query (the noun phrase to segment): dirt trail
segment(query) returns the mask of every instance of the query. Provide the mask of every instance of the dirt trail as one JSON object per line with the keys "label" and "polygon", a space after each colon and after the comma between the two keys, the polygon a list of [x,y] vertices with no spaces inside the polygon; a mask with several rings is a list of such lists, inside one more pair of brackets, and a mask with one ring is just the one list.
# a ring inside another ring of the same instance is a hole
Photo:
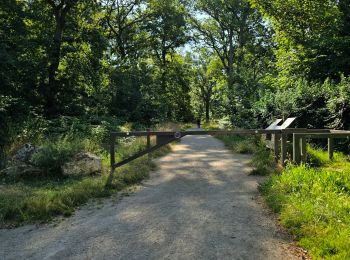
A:
{"label": "dirt trail", "polygon": [[298,259],[293,254],[288,243],[282,236],[271,217],[257,201],[258,194],[257,187],[260,177],[246,175],[250,170],[247,165],[250,156],[233,154],[225,148],[221,142],[209,136],[189,136],[183,138],[181,143],[174,148],[174,152],[158,160],[159,168],[136,192],[118,201],[114,198],[106,200],[102,206],[92,203],[80,209],[73,217],[64,220],[55,225],[51,224],[37,227],[32,225],[10,230],[0,230],[0,259],[255,259]]}

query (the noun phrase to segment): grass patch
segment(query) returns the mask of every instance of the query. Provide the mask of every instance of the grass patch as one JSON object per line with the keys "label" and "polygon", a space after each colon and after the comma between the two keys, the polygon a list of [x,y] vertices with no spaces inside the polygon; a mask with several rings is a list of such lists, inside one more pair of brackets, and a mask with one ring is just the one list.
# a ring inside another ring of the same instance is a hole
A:
{"label": "grass patch", "polygon": [[313,148],[312,146],[308,146],[307,149],[307,163],[311,166],[316,167],[335,166],[340,163],[341,164],[346,161],[346,157],[343,153],[339,152],[334,152],[333,156],[334,156],[333,160],[331,162],[328,157],[328,153],[323,150],[324,149],[318,148]]}
{"label": "grass patch", "polygon": [[258,137],[231,135],[225,136],[217,136],[217,138],[223,142],[225,146],[237,153],[244,154],[252,154],[252,161],[251,163],[254,168],[250,174],[263,175],[267,175],[275,171],[276,171],[276,164],[274,160],[273,156],[271,152],[265,145],[262,140]]}
{"label": "grass patch", "polygon": [[204,122],[201,124],[201,128],[205,129],[206,130],[219,130],[220,128],[219,124],[216,122],[213,121],[209,122]]}
{"label": "grass patch", "polygon": [[342,154],[337,154],[333,162],[328,160],[326,152],[309,148],[310,160],[317,168],[310,165],[302,165],[300,166],[290,165],[279,175],[274,175],[267,181],[260,185],[260,189],[266,199],[269,206],[276,212],[280,214],[281,223],[293,233],[301,246],[308,249],[312,257],[326,259],[350,259],[350,164]]}
{"label": "grass patch", "polygon": [[[0,176],[0,227],[13,227],[27,223],[46,222],[57,216],[68,216],[72,214],[77,207],[85,203],[92,198],[103,198],[136,184],[148,177],[150,172],[155,169],[155,165],[150,161],[146,155],[116,170],[111,187],[105,187],[109,173],[109,162],[110,158],[108,152],[98,143],[103,141],[106,135],[105,130],[101,133],[100,129],[95,129],[96,135],[100,138],[96,139],[91,135],[86,136],[76,135],[70,135],[56,136],[40,143],[40,152],[33,158],[32,163],[43,170],[43,174],[36,176],[16,177]],[[80,151],[91,151],[101,156],[103,161],[103,171],[101,175],[81,177],[65,177],[60,174],[60,168],[71,156]],[[118,139],[116,143],[116,159],[119,161],[145,148],[146,146],[146,138],[137,138],[132,137]],[[170,151],[170,146],[168,145],[154,152],[150,156],[153,158],[164,155]],[[155,138],[152,138],[152,143],[155,143]],[[126,125],[122,127],[130,127]]]}
{"label": "grass patch", "polygon": [[[84,204],[91,198],[99,198],[106,197],[131,185],[137,184],[148,176],[151,170],[155,170],[155,165],[145,156],[124,166],[117,170],[114,176],[113,182],[110,188],[105,187],[108,175],[107,172],[99,176],[91,176],[83,178],[76,177],[74,178],[52,177],[37,179],[11,179],[3,177],[1,180],[0,199],[0,227],[6,227],[17,226],[21,224],[37,222],[45,222],[50,220],[56,216],[68,216],[72,214],[77,206]],[[152,155],[153,157],[163,155],[169,151],[170,147],[164,147]]]}
{"label": "grass patch", "polygon": [[258,145],[259,141],[257,138],[253,137],[247,137],[235,135],[227,135],[223,136],[217,136],[216,138],[220,140],[224,143],[226,147],[232,150],[237,153],[246,154],[252,154],[256,151],[258,150]]}
{"label": "grass patch", "polygon": [[[252,159],[252,165],[256,168],[252,173],[265,174],[270,174],[269,178],[258,187],[264,196],[269,206],[280,215],[281,224],[289,229],[301,246],[307,249],[312,257],[316,259],[350,259],[350,165],[349,158],[340,152],[334,152],[334,160],[330,161],[327,152],[310,146],[307,148],[308,154],[306,165],[294,165],[290,164],[281,172],[277,171],[271,151],[258,139],[233,136],[217,137],[224,142],[226,146],[236,152],[244,153],[248,152],[253,154]],[[241,150],[241,146],[245,148]]]}
{"label": "grass patch", "polygon": [[181,125],[181,129],[182,131],[186,131],[186,130],[191,128],[195,125],[192,123],[184,123],[182,124]]}

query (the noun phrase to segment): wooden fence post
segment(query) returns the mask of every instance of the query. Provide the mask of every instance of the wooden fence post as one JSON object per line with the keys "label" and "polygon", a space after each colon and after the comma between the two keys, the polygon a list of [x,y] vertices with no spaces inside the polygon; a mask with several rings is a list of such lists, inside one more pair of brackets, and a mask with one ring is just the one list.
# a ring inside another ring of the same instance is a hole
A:
{"label": "wooden fence post", "polygon": [[306,158],[308,157],[306,157],[307,149],[306,142],[306,138],[304,136],[300,139],[301,143],[301,162],[305,163],[306,162]]}
{"label": "wooden fence post", "polygon": [[282,134],[281,137],[281,165],[284,166],[285,166],[286,159],[287,153],[287,136],[286,134]]}
{"label": "wooden fence post", "polygon": [[110,139],[110,165],[111,169],[110,170],[110,174],[107,180],[106,186],[108,187],[111,186],[113,178],[113,176],[115,169],[115,137],[112,133]]}
{"label": "wooden fence post", "polygon": [[273,134],[272,137],[273,137],[274,153],[274,157],[276,162],[278,162],[279,154],[279,141],[280,135],[278,134]]}
{"label": "wooden fence post", "polygon": [[[147,129],[147,149],[150,149],[151,147],[151,140],[150,129]],[[149,152],[148,154],[148,160],[152,159],[151,158],[151,156]]]}
{"label": "wooden fence post", "polygon": [[293,162],[297,164],[300,164],[301,156],[300,149],[301,151],[300,146],[300,137],[296,134],[294,132],[293,137]]}
{"label": "wooden fence post", "polygon": [[333,151],[334,153],[334,139],[330,137],[329,139],[328,137],[328,154],[329,160],[333,160],[334,156]]}

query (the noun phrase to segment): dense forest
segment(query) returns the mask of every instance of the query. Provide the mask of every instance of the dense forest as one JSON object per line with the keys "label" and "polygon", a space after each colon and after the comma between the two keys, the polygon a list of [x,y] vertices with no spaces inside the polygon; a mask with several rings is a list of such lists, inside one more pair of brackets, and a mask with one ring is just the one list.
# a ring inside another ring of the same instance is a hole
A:
{"label": "dense forest", "polygon": [[[203,128],[264,128],[277,118],[297,117],[296,127],[350,130],[350,0],[0,0],[0,228],[41,221],[47,221],[58,215],[70,216],[77,207],[91,199],[108,196],[142,181],[155,167],[151,159],[169,152],[169,146],[117,169],[110,185],[105,186],[110,170],[110,156],[108,146],[111,131],[188,129],[197,120],[207,123]],[[324,151],[325,143],[308,143],[306,164],[297,165],[290,162],[292,144],[289,139],[287,167],[278,164],[261,137],[222,136],[221,141],[236,153],[252,153],[253,174],[270,175],[259,187],[269,206],[280,215],[280,223],[288,228],[300,245],[309,250],[312,257],[326,259],[350,259],[350,177],[349,137],[336,141],[334,158],[329,158]],[[115,158],[117,162],[144,149],[149,143],[140,138],[127,137],[116,140]],[[97,162],[98,170],[81,174],[64,174],[65,168],[83,153]],[[28,157],[17,153],[24,147]]]}
{"label": "dense forest", "polygon": [[48,120],[64,116],[86,118],[97,120],[105,115],[114,116],[122,121],[137,122],[147,126],[164,121],[191,121],[195,118],[212,119],[223,119],[225,124],[237,127],[263,127],[274,117],[298,116],[300,125],[304,127],[327,127],[348,129],[350,125],[350,89],[348,76],[350,72],[350,5],[348,0],[311,1],[249,0],[103,0],[97,1],[73,0],[57,0],[17,1],[5,0],[0,2],[0,79],[1,145],[6,144],[13,134],[37,118]]}

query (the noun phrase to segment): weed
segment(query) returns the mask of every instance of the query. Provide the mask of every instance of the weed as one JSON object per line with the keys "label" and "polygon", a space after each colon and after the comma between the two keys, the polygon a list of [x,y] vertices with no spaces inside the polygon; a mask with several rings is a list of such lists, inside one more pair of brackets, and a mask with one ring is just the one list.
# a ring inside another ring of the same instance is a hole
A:
{"label": "weed", "polygon": [[201,127],[206,130],[218,130],[219,128],[219,124],[215,122],[206,122],[202,123]]}

